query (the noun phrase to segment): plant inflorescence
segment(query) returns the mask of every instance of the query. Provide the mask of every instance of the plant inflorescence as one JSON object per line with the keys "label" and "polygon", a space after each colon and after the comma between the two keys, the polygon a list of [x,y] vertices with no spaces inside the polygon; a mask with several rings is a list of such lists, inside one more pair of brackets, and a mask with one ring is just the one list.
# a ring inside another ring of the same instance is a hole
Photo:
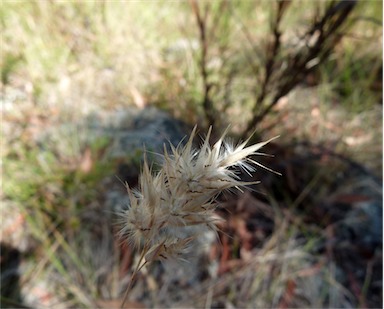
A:
{"label": "plant inflorescence", "polygon": [[[145,159],[139,181],[139,190],[132,190],[126,184],[131,206],[121,215],[122,223],[121,236],[127,239],[131,245],[142,248],[140,259],[134,275],[146,264],[156,260],[165,260],[171,258],[182,258],[182,254],[186,252],[202,228],[209,228],[215,231],[218,218],[214,212],[217,206],[216,199],[221,192],[235,188],[240,189],[245,186],[258,183],[258,181],[246,182],[241,180],[234,167],[238,167],[250,174],[255,171],[255,166],[265,167],[248,156],[255,155],[263,155],[258,150],[271,141],[261,142],[250,146],[246,146],[249,140],[237,145],[226,139],[227,129],[213,146],[210,145],[211,127],[200,149],[194,149],[193,142],[197,129],[195,126],[186,145],[179,144],[176,148],[172,144],[170,153],[164,146],[163,163],[161,169],[154,175]],[[181,229],[189,229],[189,233],[180,233]]]}

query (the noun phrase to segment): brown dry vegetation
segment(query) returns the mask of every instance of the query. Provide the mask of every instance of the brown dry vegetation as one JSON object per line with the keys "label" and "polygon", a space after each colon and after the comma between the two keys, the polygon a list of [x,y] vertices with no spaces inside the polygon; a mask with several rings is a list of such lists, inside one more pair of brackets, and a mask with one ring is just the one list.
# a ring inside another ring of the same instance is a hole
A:
{"label": "brown dry vegetation", "polygon": [[[220,196],[221,205],[216,211],[223,219],[217,240],[209,234],[201,236],[201,251],[186,264],[154,264],[141,272],[130,293],[128,307],[279,308],[302,307],[382,307],[382,3],[378,1],[361,1],[349,9],[348,4],[328,1],[201,1],[195,2],[97,1],[69,2],[39,1],[3,1],[0,5],[1,33],[1,170],[2,174],[1,211],[1,307],[118,307],[140,253],[124,245],[116,236],[116,217],[110,203],[111,194],[125,190],[115,174],[135,187],[143,151],[136,151],[114,159],[108,156],[112,143],[109,135],[90,139],[89,119],[123,130],[131,129],[124,119],[108,118],[115,111],[126,110],[134,116],[133,108],[158,107],[191,126],[198,122],[202,134],[209,123],[215,122],[214,132],[218,137],[229,123],[234,140],[248,135],[250,129],[257,129],[255,137],[261,140],[280,135],[279,139],[265,149],[273,158],[266,157],[261,163],[279,172],[282,177],[259,169],[253,180],[262,180],[252,192]],[[333,3],[337,9],[326,9]],[[319,51],[315,42],[323,44]],[[342,20],[340,27],[332,28]]]}

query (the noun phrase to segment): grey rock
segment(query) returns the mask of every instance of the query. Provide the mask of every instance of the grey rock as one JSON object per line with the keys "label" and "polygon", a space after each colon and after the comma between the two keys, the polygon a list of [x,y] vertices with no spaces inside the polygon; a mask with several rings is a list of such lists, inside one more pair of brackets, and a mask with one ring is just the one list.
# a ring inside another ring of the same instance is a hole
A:
{"label": "grey rock", "polygon": [[351,229],[356,237],[358,242],[366,246],[371,246],[375,247],[382,243],[383,218],[382,209],[382,204],[377,200],[373,200],[362,203],[357,204],[354,209],[349,212],[344,222],[345,226]]}

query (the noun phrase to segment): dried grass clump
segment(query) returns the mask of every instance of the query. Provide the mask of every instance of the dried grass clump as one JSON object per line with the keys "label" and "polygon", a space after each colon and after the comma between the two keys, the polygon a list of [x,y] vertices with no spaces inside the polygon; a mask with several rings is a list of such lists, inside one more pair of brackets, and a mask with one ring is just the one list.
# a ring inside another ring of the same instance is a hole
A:
{"label": "dried grass clump", "polygon": [[[193,149],[193,140],[196,135],[196,128],[195,126],[186,145],[172,146],[170,154],[164,146],[164,161],[160,170],[155,176],[144,159],[143,169],[139,182],[140,190],[132,190],[127,186],[131,207],[122,214],[122,223],[121,236],[127,239],[130,244],[136,247],[142,247],[139,263],[134,275],[146,264],[155,260],[165,260],[169,258],[180,258],[188,249],[192,240],[196,238],[200,229],[206,227],[216,231],[216,223],[218,219],[214,212],[217,206],[215,200],[219,193],[235,188],[241,190],[242,187],[259,182],[243,182],[232,167],[237,166],[249,174],[255,171],[254,165],[265,167],[248,157],[252,155],[263,155],[258,150],[273,139],[246,147],[249,139],[237,146],[225,139],[227,130],[212,147],[209,143],[211,132],[211,127],[200,149]],[[197,227],[195,233],[183,233],[182,229]]]}

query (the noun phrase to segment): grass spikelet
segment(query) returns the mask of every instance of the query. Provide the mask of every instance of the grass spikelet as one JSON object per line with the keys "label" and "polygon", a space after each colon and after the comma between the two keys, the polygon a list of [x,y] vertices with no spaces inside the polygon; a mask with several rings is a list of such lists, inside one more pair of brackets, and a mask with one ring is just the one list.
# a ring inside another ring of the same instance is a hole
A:
{"label": "grass spikelet", "polygon": [[[209,129],[200,149],[195,149],[192,144],[197,132],[197,127],[195,126],[186,144],[175,147],[171,145],[170,152],[164,146],[163,164],[159,172],[154,175],[145,158],[139,181],[140,191],[134,191],[127,186],[128,195],[130,200],[130,208],[122,216],[123,225],[120,234],[131,244],[142,249],[139,262],[135,270],[123,300],[122,307],[126,301],[129,289],[139,270],[146,264],[156,260],[166,260],[172,258],[182,259],[182,253],[185,253],[202,228],[216,229],[217,216],[213,213],[217,206],[215,199],[219,193],[234,188],[240,188],[258,182],[243,182],[231,167],[238,166],[249,174],[256,171],[254,165],[265,167],[248,157],[252,155],[260,155],[259,150],[273,139],[246,147],[248,140],[236,146],[226,139],[228,128],[212,147],[209,142],[213,128]],[[181,229],[188,229],[189,233],[181,233]],[[179,236],[189,234],[183,238]]]}

